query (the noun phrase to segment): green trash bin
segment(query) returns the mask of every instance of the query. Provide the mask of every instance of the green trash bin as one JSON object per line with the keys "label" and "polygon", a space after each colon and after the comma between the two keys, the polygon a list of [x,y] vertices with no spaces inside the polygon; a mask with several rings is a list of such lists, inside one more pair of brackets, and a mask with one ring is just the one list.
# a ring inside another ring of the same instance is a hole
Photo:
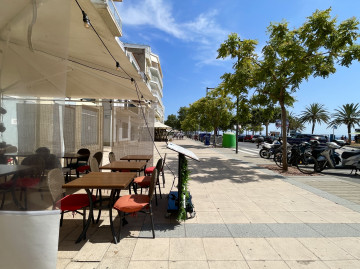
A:
{"label": "green trash bin", "polygon": [[235,148],[236,146],[236,138],[235,134],[231,133],[224,133],[223,136],[222,147],[227,148]]}

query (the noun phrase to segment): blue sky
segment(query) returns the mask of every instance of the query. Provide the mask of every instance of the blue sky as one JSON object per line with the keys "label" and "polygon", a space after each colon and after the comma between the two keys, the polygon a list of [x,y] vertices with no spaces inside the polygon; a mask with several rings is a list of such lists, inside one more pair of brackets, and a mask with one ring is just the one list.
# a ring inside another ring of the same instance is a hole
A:
{"label": "blue sky", "polygon": [[[149,45],[154,53],[159,55],[163,72],[164,92],[163,102],[165,106],[165,120],[169,114],[177,114],[178,109],[182,106],[187,106],[200,98],[205,96],[207,87],[217,87],[221,81],[220,76],[226,72],[231,72],[232,60],[216,60],[217,50],[222,42],[227,39],[228,34],[235,31],[242,38],[259,40],[258,50],[260,52],[267,39],[266,29],[270,22],[278,22],[285,20],[289,22],[290,27],[298,27],[317,9],[324,9],[332,7],[332,16],[337,16],[339,21],[355,16],[359,19],[360,13],[360,0],[259,0],[255,1],[241,0],[223,0],[219,1],[209,0],[175,1],[165,0],[125,0],[116,4],[123,22],[123,42],[143,44]],[[296,94],[296,103],[290,109],[296,116],[310,104],[315,102],[325,105],[329,112],[333,113],[335,109],[344,104],[360,102],[360,63],[355,63],[349,68],[338,67],[337,73],[326,79],[316,78],[304,82]],[[323,134],[331,134],[333,129],[327,129],[325,125],[316,125],[314,133]],[[340,135],[347,133],[345,126],[340,126],[334,133]],[[311,133],[311,126],[308,126],[303,133]],[[270,126],[270,130],[276,130],[275,126]]]}

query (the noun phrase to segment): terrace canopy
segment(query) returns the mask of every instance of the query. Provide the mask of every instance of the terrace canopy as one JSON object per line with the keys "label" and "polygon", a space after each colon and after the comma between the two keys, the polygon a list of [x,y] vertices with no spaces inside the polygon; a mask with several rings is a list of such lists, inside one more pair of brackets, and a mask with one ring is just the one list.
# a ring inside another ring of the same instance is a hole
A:
{"label": "terrace canopy", "polygon": [[[147,100],[152,100],[153,96],[137,71],[130,62],[117,40],[111,33],[90,1],[78,1],[81,7],[87,14],[98,35],[92,28],[85,28],[82,19],[82,13],[75,0],[16,0],[4,0],[0,12],[0,90],[2,95],[32,97],[116,99],[137,100],[142,96]],[[129,78],[134,78],[139,88],[139,92]],[[121,69],[116,71],[116,61],[120,63]]]}

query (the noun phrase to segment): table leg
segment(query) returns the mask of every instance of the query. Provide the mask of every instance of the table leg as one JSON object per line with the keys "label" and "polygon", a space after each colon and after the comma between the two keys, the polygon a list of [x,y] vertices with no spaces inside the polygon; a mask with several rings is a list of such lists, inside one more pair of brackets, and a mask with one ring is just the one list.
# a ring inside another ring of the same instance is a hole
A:
{"label": "table leg", "polygon": [[89,215],[84,228],[82,232],[76,241],[76,243],[78,243],[82,241],[82,240],[86,238],[86,233],[90,225],[91,219],[92,221],[93,213],[93,203],[91,191],[89,189],[85,189],[87,194],[89,198]]}
{"label": "table leg", "polygon": [[[111,190],[109,205],[109,212],[110,222],[110,226],[113,238],[114,238],[114,243],[117,244],[118,242],[116,233],[114,227],[112,216],[112,209],[114,202],[115,195],[117,190]],[[120,195],[120,191],[119,189],[119,193]],[[120,221],[120,225],[122,225],[121,223]]]}

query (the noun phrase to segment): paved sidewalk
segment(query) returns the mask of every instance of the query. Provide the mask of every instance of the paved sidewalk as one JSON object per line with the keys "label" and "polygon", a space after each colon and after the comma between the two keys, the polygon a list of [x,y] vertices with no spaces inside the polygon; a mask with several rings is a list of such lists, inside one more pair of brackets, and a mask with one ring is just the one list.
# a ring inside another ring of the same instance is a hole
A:
{"label": "paved sidewalk", "polygon": [[[115,246],[111,241],[108,216],[104,215],[100,225],[91,225],[88,234],[88,240],[78,244],[73,244],[81,229],[81,216],[68,215],[61,230],[58,257],[58,268],[244,268],[320,268],[360,268],[360,212],[356,192],[360,185],[355,181],[343,181],[333,176],[311,177],[284,177],[258,166],[257,162],[236,154],[230,149],[205,147],[202,143],[188,139],[172,141],[194,152],[202,161],[187,160],[191,171],[191,180],[189,186],[197,216],[179,224],[174,216],[166,217],[167,198],[159,199],[159,206],[154,206],[155,216],[156,239],[151,238],[149,219],[140,215],[128,218],[129,224],[124,227],[121,242]],[[177,176],[177,153],[167,149],[165,143],[156,143],[161,154],[167,153],[167,164]],[[167,167],[166,171],[166,186],[162,190],[163,195],[176,188],[176,181]],[[155,161],[159,157],[155,154]]]}

